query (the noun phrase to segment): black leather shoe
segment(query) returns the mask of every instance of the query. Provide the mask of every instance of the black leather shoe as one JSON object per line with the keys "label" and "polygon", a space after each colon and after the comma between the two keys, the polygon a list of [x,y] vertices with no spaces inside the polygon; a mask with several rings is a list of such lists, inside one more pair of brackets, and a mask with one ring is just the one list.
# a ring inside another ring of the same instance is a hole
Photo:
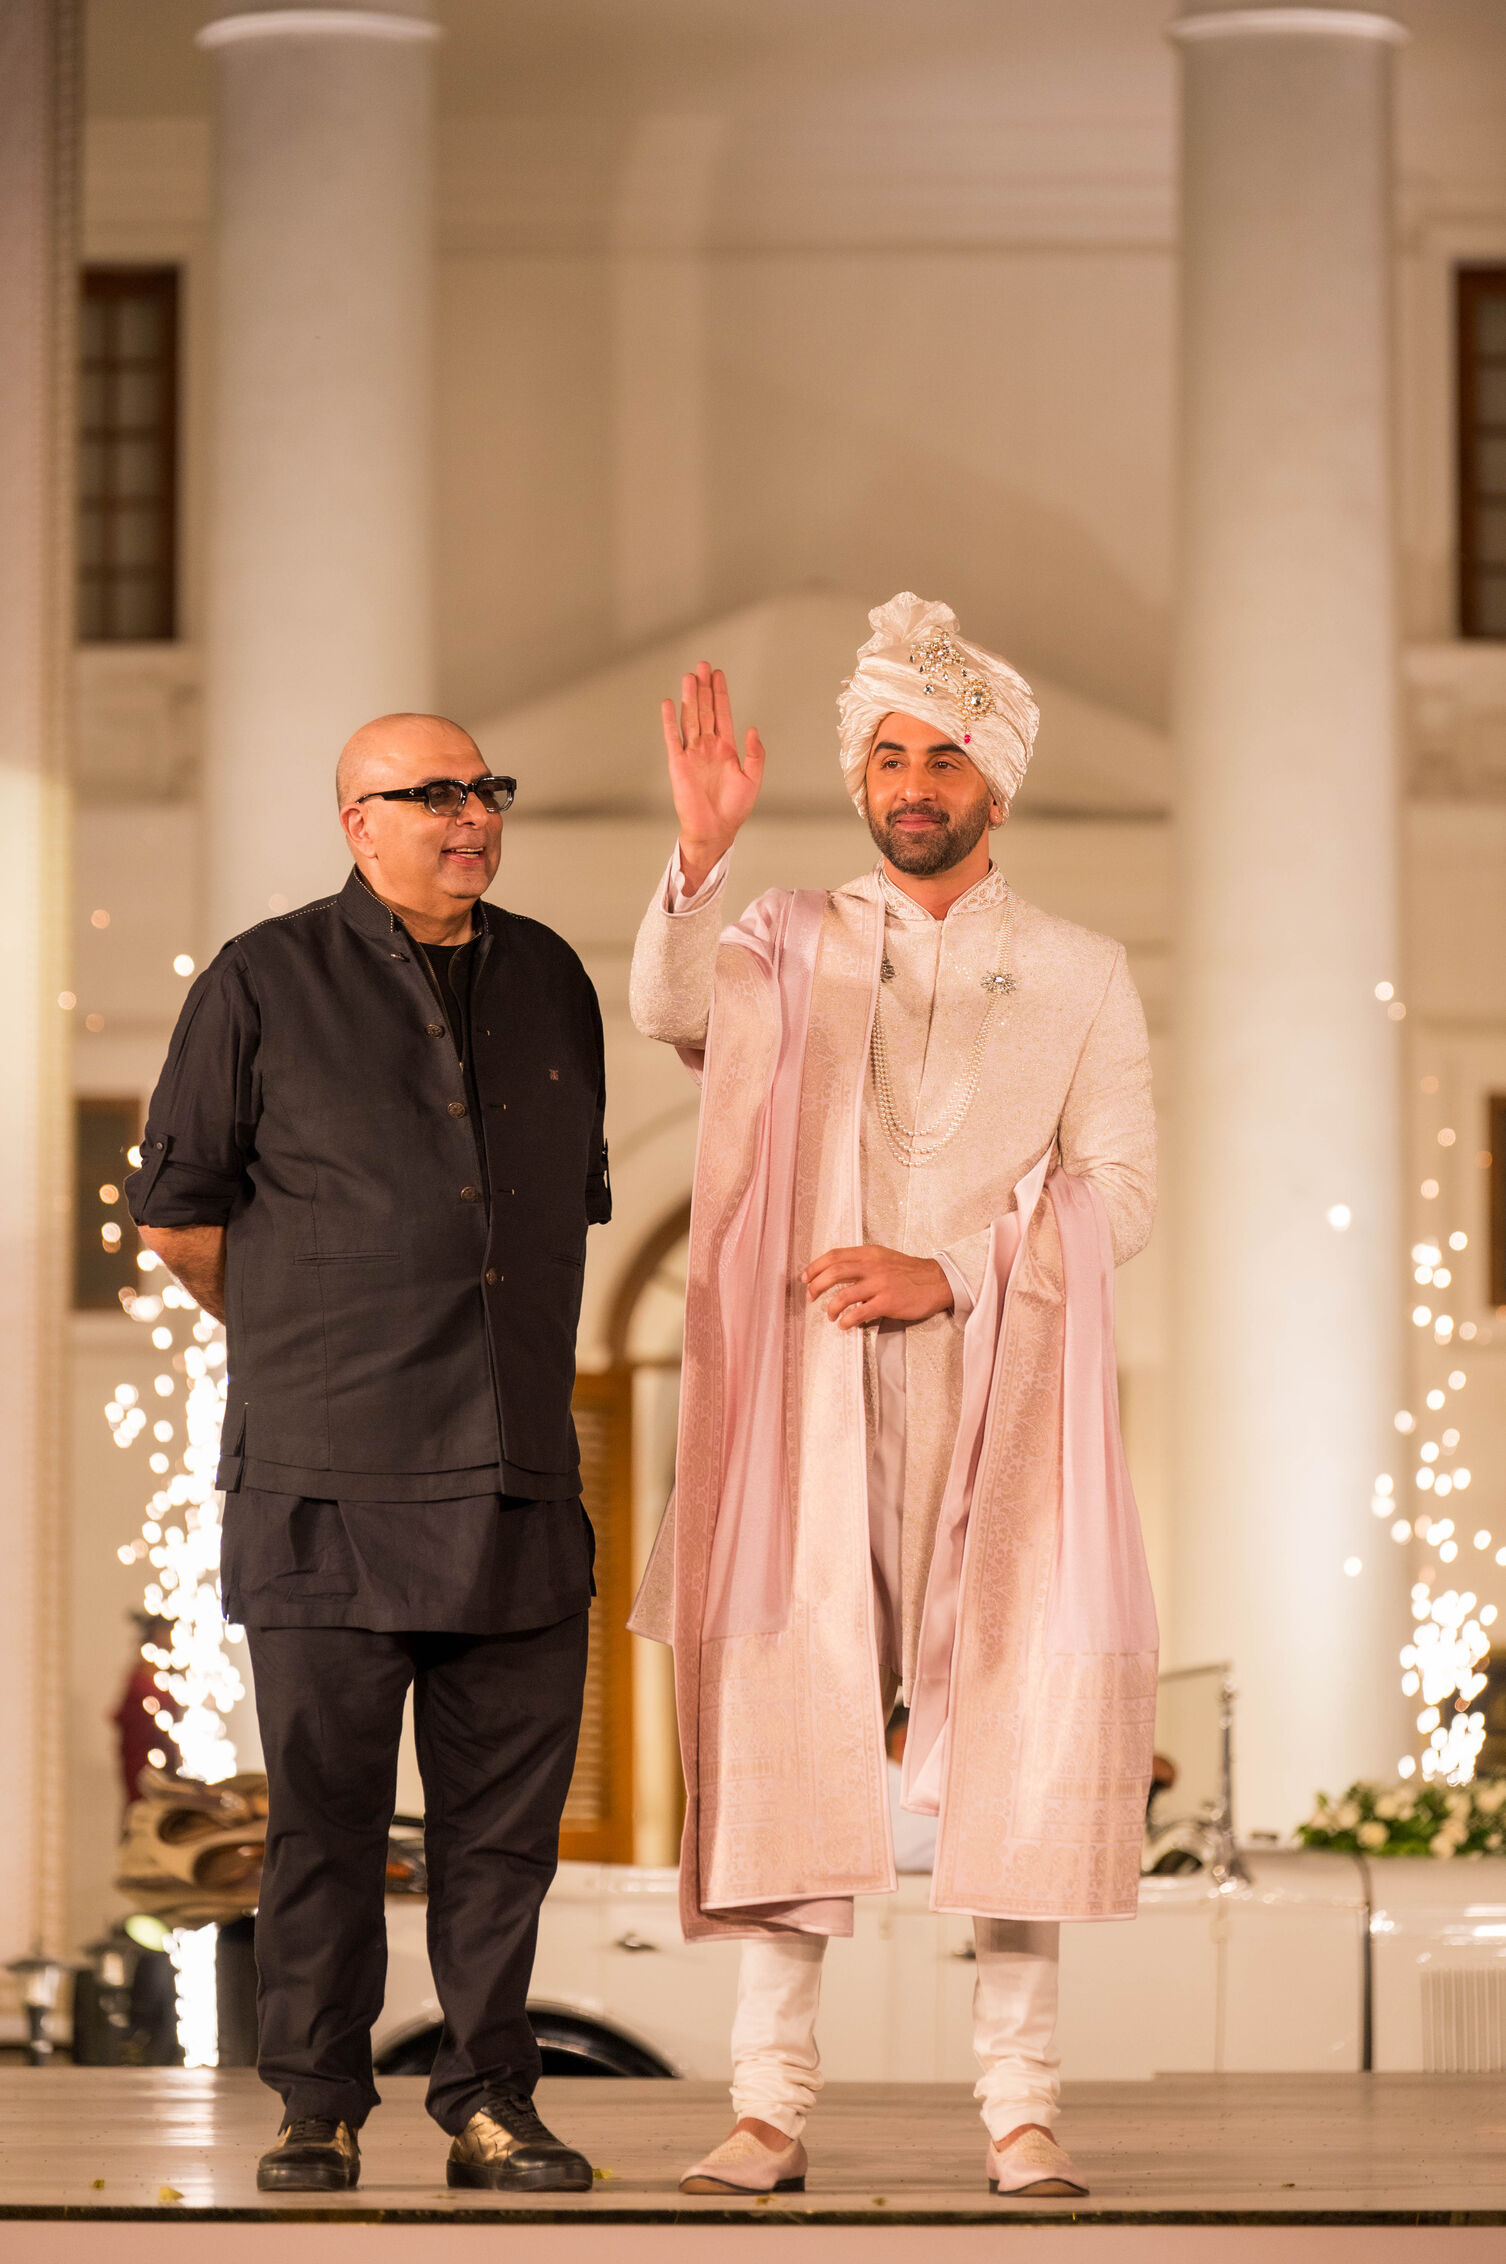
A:
{"label": "black leather shoe", "polygon": [[486,2091],[482,2106],[452,2143],[447,2164],[448,2186],[502,2190],[585,2191],[593,2186],[593,2169],[585,2157],[553,2136],[539,2118],[530,2096],[498,2089]]}
{"label": "black leather shoe", "polygon": [[317,2117],[294,2117],[284,2124],[273,2147],[260,2158],[256,2182],[260,2191],[338,2191],[356,2188],[360,2172],[360,2154],[355,2132],[347,2122]]}

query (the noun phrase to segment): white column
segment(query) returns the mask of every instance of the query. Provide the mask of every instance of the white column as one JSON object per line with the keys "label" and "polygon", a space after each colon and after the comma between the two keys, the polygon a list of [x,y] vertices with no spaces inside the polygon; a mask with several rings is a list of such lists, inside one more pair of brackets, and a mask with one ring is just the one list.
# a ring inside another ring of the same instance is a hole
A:
{"label": "white column", "polygon": [[1358,1773],[1392,1773],[1405,1744],[1396,1652],[1406,1638],[1405,1559],[1368,1511],[1376,1473],[1394,1467],[1400,1313],[1397,1036],[1374,987],[1398,979],[1396,836],[1397,669],[1390,414],[1391,60],[1401,30],[1384,17],[1339,9],[1281,8],[1203,12],[1173,26],[1183,66],[1182,524],[1177,711],[1180,935],[1176,1148],[1168,1192],[1176,1241],[1178,1558],[1168,1649],[1181,1662],[1229,1657],[1238,1681],[1239,1818],[1246,1828],[1288,1828],[1320,1787],[1337,1791]]}
{"label": "white column", "polygon": [[[62,1552],[66,1538],[61,1458],[70,1150],[67,1021],[56,1000],[66,978],[68,799],[66,779],[67,673],[73,630],[72,566],[77,14],[67,0],[0,0],[0,527],[0,952],[6,972],[0,996],[0,1272],[5,1285],[5,1345],[0,1367],[0,1438],[4,1444],[4,1482],[0,1489],[0,1723],[4,1723],[6,1852],[0,1864],[0,1965],[35,1948],[65,1950]],[[0,1998],[13,2003],[7,1977],[0,1975]]]}
{"label": "white column", "polygon": [[343,739],[375,713],[431,705],[430,459],[432,284],[432,46],[437,30],[410,1],[401,12],[386,7],[252,8],[220,16],[197,35],[216,68],[215,376],[208,574],[206,815],[210,941],[339,886],[348,867],[334,818],[333,765]]}
{"label": "white column", "polygon": [[612,554],[613,626],[620,643],[631,646],[698,622],[705,614],[709,594],[707,385],[712,322],[705,248],[727,123],[719,115],[651,113],[634,131],[618,194],[613,265],[613,499]]}

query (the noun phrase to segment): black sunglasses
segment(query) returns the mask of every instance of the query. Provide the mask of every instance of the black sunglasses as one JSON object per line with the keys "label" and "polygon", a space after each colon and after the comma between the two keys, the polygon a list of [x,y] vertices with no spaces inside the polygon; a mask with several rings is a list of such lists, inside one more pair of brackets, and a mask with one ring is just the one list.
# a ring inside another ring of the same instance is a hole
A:
{"label": "black sunglasses", "polygon": [[468,797],[474,795],[482,811],[488,814],[503,814],[512,807],[518,786],[514,778],[498,775],[486,775],[474,780],[437,779],[405,789],[374,791],[356,798],[358,802],[374,799],[422,802],[431,814],[450,816],[463,812]]}

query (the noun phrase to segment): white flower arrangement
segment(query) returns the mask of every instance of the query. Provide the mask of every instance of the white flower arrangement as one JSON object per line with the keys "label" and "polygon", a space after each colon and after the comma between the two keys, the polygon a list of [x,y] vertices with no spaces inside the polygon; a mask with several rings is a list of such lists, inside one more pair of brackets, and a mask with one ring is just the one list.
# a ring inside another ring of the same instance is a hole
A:
{"label": "white flower arrangement", "polygon": [[1481,1778],[1460,1789],[1425,1783],[1416,1787],[1357,1781],[1337,1800],[1320,1793],[1313,1815],[1298,1830],[1296,1837],[1303,1846],[1381,1857],[1425,1854],[1441,1860],[1506,1852],[1506,1778]]}

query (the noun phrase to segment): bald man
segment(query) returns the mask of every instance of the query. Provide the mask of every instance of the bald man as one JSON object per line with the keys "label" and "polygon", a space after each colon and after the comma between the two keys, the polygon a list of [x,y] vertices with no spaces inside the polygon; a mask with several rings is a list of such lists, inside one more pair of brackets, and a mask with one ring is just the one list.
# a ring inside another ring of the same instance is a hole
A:
{"label": "bald man", "polygon": [[601,1020],[594,991],[574,952],[551,930],[485,903],[515,782],[491,775],[470,736],[442,718],[397,714],[356,732],[337,766],[339,813],[355,866],[340,894],[265,922],[228,943],[189,992],[153,1102],[129,1201],[145,1242],[228,1332],[228,1401],[222,1445],[224,1613],[247,1630],[271,1804],[257,1926],[261,2075],[284,2101],[283,2128],[258,2169],[263,2190],[345,2190],[359,2179],[358,2129],[375,2103],[370,2034],[383,2004],[385,1863],[404,1701],[410,1686],[425,1798],[429,1952],[445,2023],[427,2103],[452,2140],[449,2184],[528,2190],[590,2188],[591,2165],[544,2128],[531,2104],[541,2062],[525,2012],[539,1906],[552,1877],[581,1716],[593,1558],[570,1406],[587,1224],[609,1218]]}

